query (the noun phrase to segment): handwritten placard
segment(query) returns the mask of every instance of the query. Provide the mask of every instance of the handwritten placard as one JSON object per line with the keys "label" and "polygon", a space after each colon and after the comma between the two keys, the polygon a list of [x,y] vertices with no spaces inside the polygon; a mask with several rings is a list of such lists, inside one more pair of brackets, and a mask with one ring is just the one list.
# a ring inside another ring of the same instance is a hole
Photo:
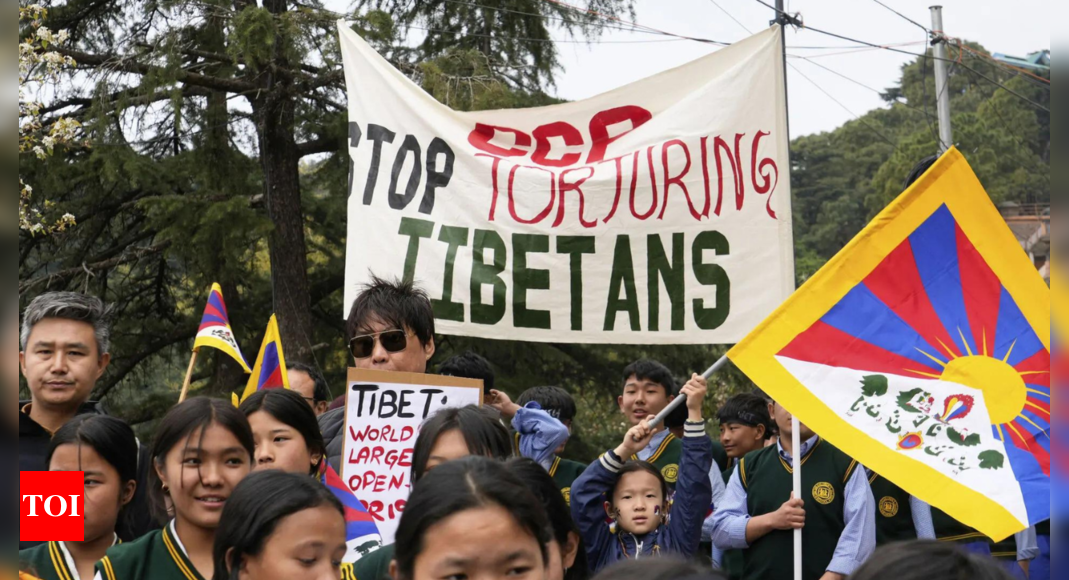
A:
{"label": "handwritten placard", "polygon": [[483,388],[482,381],[430,375],[349,369],[346,408],[346,430],[343,461],[343,479],[372,515],[385,543],[392,543],[412,485],[411,472],[415,443],[423,423],[442,409],[482,404]]}

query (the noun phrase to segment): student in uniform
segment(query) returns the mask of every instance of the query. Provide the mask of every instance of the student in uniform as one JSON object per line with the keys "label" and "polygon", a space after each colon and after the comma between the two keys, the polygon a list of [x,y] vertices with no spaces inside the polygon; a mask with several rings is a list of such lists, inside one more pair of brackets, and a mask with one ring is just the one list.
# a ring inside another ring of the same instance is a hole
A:
{"label": "student in uniform", "polygon": [[[427,420],[421,428],[414,447],[412,462],[412,485],[414,486],[433,470],[452,461],[470,456],[479,456],[504,461],[512,458],[512,447],[508,431],[487,409],[474,406],[459,408],[443,409]],[[354,576],[360,580],[381,580],[389,578],[389,568],[395,554],[395,545],[387,545],[359,560],[353,567]]]}
{"label": "student in uniform", "polygon": [[[686,397],[689,414],[683,446],[680,475],[673,505],[669,504],[670,492],[662,472],[648,462],[626,459],[646,447],[655,434],[645,418],[626,434],[621,445],[590,466],[573,487],[573,514],[585,542],[591,571],[596,573],[620,560],[676,555],[686,558],[696,556],[699,547],[702,523],[712,499],[712,491],[708,474],[713,462],[710,438],[705,431],[702,409],[707,387],[706,380],[695,374],[681,392]],[[611,526],[605,523],[606,514],[612,522]]]}
{"label": "student in uniform", "polygon": [[892,544],[881,548],[852,576],[851,580],[1009,580],[1012,578],[998,567],[991,559],[968,553],[949,543],[925,541]]}
{"label": "student in uniform", "polygon": [[[714,486],[713,511],[721,502],[727,485],[736,466],[741,459],[750,453],[764,449],[774,430],[766,401],[762,396],[750,392],[731,397],[718,412],[718,418],[720,425],[720,442],[730,460],[727,468],[714,474],[721,486]],[[712,545],[712,562],[732,579],[741,578],[743,565],[742,551],[736,550],[725,552]],[[710,515],[703,527],[703,541],[713,542],[714,516]]]}
{"label": "student in uniform", "polygon": [[589,576],[585,550],[569,506],[559,492],[558,485],[542,467],[529,458],[514,458],[506,464],[508,470],[527,486],[543,505],[553,533],[553,539],[549,545],[549,564],[546,580],[586,580]]}
{"label": "student in uniform", "polygon": [[49,542],[19,553],[19,559],[43,580],[76,580],[93,578],[94,565],[104,557],[108,549],[120,543],[116,530],[125,508],[133,499],[137,484],[138,444],[132,429],[121,420],[101,415],[83,415],[73,419],[57,431],[47,452],[46,462],[52,472],[84,472],[85,489],[84,504],[85,527],[84,542]]}
{"label": "student in uniform", "polygon": [[[618,407],[632,427],[640,425],[644,420],[651,419],[659,413],[673,400],[678,389],[677,383],[669,369],[659,362],[648,360],[639,360],[625,368],[623,375],[623,393],[618,398]],[[665,430],[656,433],[646,447],[622,459],[648,462],[656,467],[668,484],[670,491],[674,491],[679,474],[679,463],[683,447],[682,442],[669,431]]]}
{"label": "student in uniform", "polygon": [[470,578],[482,580],[543,580],[547,578],[549,555],[548,546],[552,541],[551,529],[542,505],[530,490],[499,461],[482,457],[467,457],[437,467],[416,484],[398,527],[396,554],[389,571],[393,580],[436,580],[456,578]]}
{"label": "student in uniform", "polygon": [[553,477],[566,501],[570,504],[572,483],[586,470],[587,465],[562,458],[577,412],[575,401],[567,391],[558,387],[536,387],[525,391],[514,404],[507,394],[496,390],[490,392],[490,403],[505,419],[510,420],[514,430],[514,454],[534,460]]}
{"label": "student in uniform", "polygon": [[214,545],[214,580],[336,580],[347,577],[343,572],[342,561],[347,551],[344,512],[341,504],[328,489],[305,475],[273,471],[252,474],[239,484],[224,508]]}
{"label": "student in uniform", "polygon": [[291,390],[274,389],[258,391],[243,402],[239,409],[248,420],[253,433],[255,448],[255,462],[254,471],[279,470],[284,472],[317,476],[325,460],[325,444],[315,414],[299,394]]}
{"label": "student in uniform", "polygon": [[[874,552],[876,539],[875,504],[865,470],[843,453],[824,441],[805,426],[801,426],[802,450],[792,450],[792,417],[781,405],[775,404],[773,416],[780,432],[779,444],[752,453],[743,458],[733,474],[724,497],[714,516],[714,544],[722,550],[744,550],[742,579],[747,580],[790,580],[793,576],[793,530],[802,528],[805,547],[803,580],[841,580],[852,574]],[[797,498],[792,494],[794,457],[801,457],[803,497]]]}
{"label": "student in uniform", "polygon": [[255,442],[248,421],[230,402],[203,398],[193,398],[173,408],[160,423],[151,453],[155,477],[152,488],[158,513],[166,513],[165,496],[173,507],[173,517],[163,530],[150,533],[139,540],[111,548],[96,568],[97,578],[104,580],[207,580],[214,574],[213,545],[224,507],[238,484],[250,473],[255,451]]}
{"label": "student in uniform", "polygon": [[1049,520],[1036,526],[1037,538],[1037,542],[1039,550],[1039,556],[1032,563],[1029,572],[1030,580],[1050,580],[1051,576],[1051,533],[1050,522]]}

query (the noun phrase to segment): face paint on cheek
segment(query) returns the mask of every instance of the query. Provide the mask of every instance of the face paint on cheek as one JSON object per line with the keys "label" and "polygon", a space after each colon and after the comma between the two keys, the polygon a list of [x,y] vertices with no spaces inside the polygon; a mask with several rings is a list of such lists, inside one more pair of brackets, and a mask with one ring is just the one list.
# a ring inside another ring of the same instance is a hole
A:
{"label": "face paint on cheek", "polygon": [[659,516],[661,513],[661,507],[659,506],[655,506],[654,511],[655,516]]}

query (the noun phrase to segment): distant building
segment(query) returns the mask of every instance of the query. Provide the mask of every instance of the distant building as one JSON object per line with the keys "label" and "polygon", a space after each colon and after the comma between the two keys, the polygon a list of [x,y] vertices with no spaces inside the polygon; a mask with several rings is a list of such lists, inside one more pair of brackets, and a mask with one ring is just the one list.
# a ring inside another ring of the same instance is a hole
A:
{"label": "distant building", "polygon": [[1051,211],[1049,205],[1023,205],[1012,202],[1006,202],[999,206],[1000,212],[1019,242],[1034,264],[1046,280],[1050,279],[1051,233]]}

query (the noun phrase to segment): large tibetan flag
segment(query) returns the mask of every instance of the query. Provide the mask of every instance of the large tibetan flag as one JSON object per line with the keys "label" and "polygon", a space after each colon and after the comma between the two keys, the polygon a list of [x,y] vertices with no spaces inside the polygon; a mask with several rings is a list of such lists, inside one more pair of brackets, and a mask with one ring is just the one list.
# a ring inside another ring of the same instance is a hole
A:
{"label": "large tibetan flag", "polygon": [[348,550],[343,563],[354,563],[371,552],[377,550],[382,544],[382,538],[372,516],[344,482],[334,469],[324,463],[321,478],[322,483],[329,489],[342,504],[345,512],[346,536]]}
{"label": "large tibetan flag", "polygon": [[1050,291],[994,206],[963,156],[953,148],[760,326],[728,354],[735,364],[800,420],[840,449],[912,494],[998,541],[1050,518],[1051,450]]}
{"label": "large tibetan flag", "polygon": [[203,347],[209,347],[222,351],[238,362],[247,373],[252,372],[241,352],[230,324],[228,313],[219,284],[213,284],[193,348],[194,352],[198,352]]}
{"label": "large tibetan flag", "polygon": [[259,355],[241,400],[242,402],[257,391],[267,389],[290,389],[280,333],[276,316],[273,315],[269,322]]}

